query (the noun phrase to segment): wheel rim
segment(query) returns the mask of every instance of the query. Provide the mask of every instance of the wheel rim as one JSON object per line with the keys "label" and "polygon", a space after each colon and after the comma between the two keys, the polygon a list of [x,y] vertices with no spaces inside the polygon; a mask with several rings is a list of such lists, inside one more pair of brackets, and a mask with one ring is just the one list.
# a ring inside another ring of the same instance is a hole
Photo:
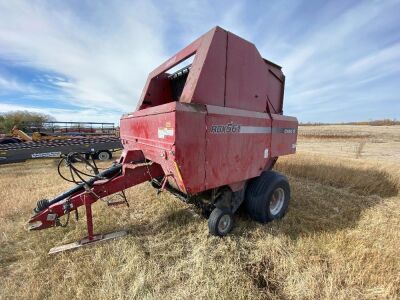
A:
{"label": "wheel rim", "polygon": [[272,194],[271,199],[269,203],[269,209],[271,214],[273,215],[277,215],[281,210],[283,206],[285,198],[285,192],[282,188],[278,187]]}
{"label": "wheel rim", "polygon": [[108,160],[109,158],[109,154],[106,152],[100,152],[98,156],[99,160]]}
{"label": "wheel rim", "polygon": [[231,224],[231,217],[229,215],[225,214],[220,219],[218,223],[218,231],[222,234],[228,232]]}

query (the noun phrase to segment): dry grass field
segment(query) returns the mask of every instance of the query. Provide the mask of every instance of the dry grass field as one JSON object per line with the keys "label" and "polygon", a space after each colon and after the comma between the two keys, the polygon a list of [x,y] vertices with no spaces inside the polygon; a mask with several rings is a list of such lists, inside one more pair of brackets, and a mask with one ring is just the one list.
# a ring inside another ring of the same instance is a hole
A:
{"label": "dry grass field", "polygon": [[281,220],[263,226],[252,221],[242,211],[235,217],[236,227],[226,239],[209,236],[206,221],[194,214],[191,208],[165,192],[158,196],[148,183],[129,189],[127,193],[131,207],[108,208],[100,201],[94,205],[95,228],[99,233],[123,229],[130,230],[127,237],[103,244],[53,256],[47,256],[47,251],[54,246],[77,240],[85,235],[84,212],[79,223],[73,221],[68,228],[57,228],[34,232],[25,231],[24,226],[37,199],[54,196],[71,185],[58,178],[55,162],[51,160],[34,161],[0,167],[0,299],[217,299],[395,299],[400,297],[400,126],[305,126],[300,128],[297,154],[279,159],[276,168],[288,176],[291,184],[292,196],[288,214]]}

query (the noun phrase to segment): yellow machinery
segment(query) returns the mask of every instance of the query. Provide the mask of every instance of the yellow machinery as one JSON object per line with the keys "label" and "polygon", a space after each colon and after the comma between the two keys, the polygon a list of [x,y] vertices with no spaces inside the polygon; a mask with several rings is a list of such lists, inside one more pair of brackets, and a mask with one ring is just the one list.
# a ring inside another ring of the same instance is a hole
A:
{"label": "yellow machinery", "polygon": [[68,139],[73,137],[71,136],[53,136],[44,134],[39,132],[34,132],[30,137],[27,133],[23,132],[25,131],[19,130],[15,125],[11,131],[11,134],[13,137],[17,137],[23,141],[25,142],[38,141],[49,140],[53,140],[58,139],[56,140],[64,139]]}

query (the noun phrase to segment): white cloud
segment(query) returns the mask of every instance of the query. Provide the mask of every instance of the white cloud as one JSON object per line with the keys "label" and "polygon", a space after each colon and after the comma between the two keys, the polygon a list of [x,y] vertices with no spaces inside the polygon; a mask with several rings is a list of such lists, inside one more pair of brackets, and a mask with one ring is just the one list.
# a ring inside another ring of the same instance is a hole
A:
{"label": "white cloud", "polygon": [[346,68],[345,72],[349,74],[357,74],[373,70],[375,73],[379,72],[383,67],[385,72],[388,72],[388,69],[395,68],[397,71],[400,67],[396,64],[391,64],[392,61],[400,61],[400,42],[393,45],[379,50],[378,50],[373,53],[366,56],[356,61]]}
{"label": "white cloud", "polygon": [[386,5],[381,3],[363,2],[349,9],[340,15],[325,22],[324,24],[320,24],[317,29],[308,34],[303,36],[297,43],[292,45],[292,50],[283,57],[282,64],[286,66],[285,70],[287,77],[297,80],[301,77],[318,73],[318,75],[308,79],[320,81],[330,76],[333,77],[336,75],[332,68],[339,67],[343,67],[345,63],[344,60],[352,55],[350,54],[360,49],[356,43],[360,36],[373,27],[373,20],[380,15],[391,8],[391,3],[387,1]]}
{"label": "white cloud", "polygon": [[70,97],[70,101],[77,105],[107,108],[109,106],[122,111],[133,110],[149,71],[165,58],[162,30],[164,24],[157,8],[150,2],[124,2],[112,3],[91,2],[91,7],[78,13],[72,8],[61,2],[27,1],[2,1],[0,5],[0,56],[23,65],[59,74],[68,78],[68,82],[56,82]]}
{"label": "white cloud", "polygon": [[13,92],[17,92],[26,93],[26,94],[35,92],[35,89],[30,85],[24,84],[20,82],[14,78],[6,77],[0,75],[0,95],[3,93],[11,91]]}

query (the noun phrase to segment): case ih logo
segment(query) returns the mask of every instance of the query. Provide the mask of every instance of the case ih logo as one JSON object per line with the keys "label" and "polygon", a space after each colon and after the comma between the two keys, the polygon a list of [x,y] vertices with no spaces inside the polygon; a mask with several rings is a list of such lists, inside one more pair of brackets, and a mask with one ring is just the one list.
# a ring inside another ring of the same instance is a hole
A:
{"label": "case ih logo", "polygon": [[217,133],[215,134],[226,133],[239,133],[240,131],[240,125],[231,123],[229,123],[225,125],[212,125],[211,128],[211,133]]}
{"label": "case ih logo", "polygon": [[296,129],[294,128],[284,128],[283,131],[284,134],[294,134],[296,133]]}

